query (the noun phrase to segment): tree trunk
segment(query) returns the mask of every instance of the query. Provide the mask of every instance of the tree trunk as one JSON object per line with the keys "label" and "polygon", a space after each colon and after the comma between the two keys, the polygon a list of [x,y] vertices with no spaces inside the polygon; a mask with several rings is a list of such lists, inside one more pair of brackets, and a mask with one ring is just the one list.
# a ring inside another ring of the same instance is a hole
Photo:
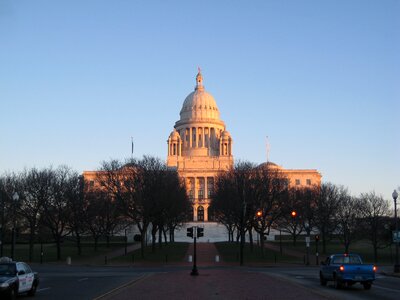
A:
{"label": "tree trunk", "polygon": [[250,251],[253,252],[253,245],[254,247],[253,243],[253,239],[252,228],[248,228],[249,238],[250,247]]}
{"label": "tree trunk", "polygon": [[76,244],[78,251],[78,253],[79,257],[82,253],[81,241],[81,237],[79,233],[80,232],[76,232]]}
{"label": "tree trunk", "polygon": [[35,226],[31,226],[30,228],[29,241],[29,262],[31,262],[33,261],[34,249],[34,244],[35,230]]}
{"label": "tree trunk", "polygon": [[107,248],[111,247],[110,246],[110,236],[107,232],[106,239],[106,240]]}
{"label": "tree trunk", "polygon": [[165,230],[163,230],[164,241],[166,245],[168,244],[167,237],[167,231]]}
{"label": "tree trunk", "polygon": [[98,237],[96,234],[94,237],[94,251],[97,252],[98,246]]}
{"label": "tree trunk", "polygon": [[265,243],[264,238],[264,230],[261,230],[263,231],[259,234],[260,238],[260,244],[262,257],[264,257],[265,251],[264,247]]}
{"label": "tree trunk", "polygon": [[59,237],[56,237],[57,253],[57,260],[61,260],[61,237],[57,236]]}
{"label": "tree trunk", "polygon": [[162,228],[163,227],[159,226],[158,233],[158,243],[160,250],[162,247]]}

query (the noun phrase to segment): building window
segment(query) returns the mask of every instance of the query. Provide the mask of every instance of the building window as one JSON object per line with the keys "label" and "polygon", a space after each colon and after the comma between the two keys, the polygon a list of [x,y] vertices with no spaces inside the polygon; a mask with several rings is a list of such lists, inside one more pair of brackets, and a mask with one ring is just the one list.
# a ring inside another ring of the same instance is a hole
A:
{"label": "building window", "polygon": [[95,181],[91,180],[89,182],[89,187],[92,188],[94,187],[94,182]]}
{"label": "building window", "polygon": [[203,206],[199,206],[197,212],[197,220],[200,221],[204,221],[204,210]]}
{"label": "building window", "polygon": [[311,185],[311,179],[307,179],[306,182],[307,185]]}
{"label": "building window", "polygon": [[199,190],[198,191],[198,198],[200,199],[204,199],[204,191],[205,190],[201,189]]}
{"label": "building window", "polygon": [[300,185],[301,184],[300,179],[296,179],[295,182],[296,185]]}
{"label": "building window", "polygon": [[189,199],[193,201],[194,199],[194,190],[189,190]]}

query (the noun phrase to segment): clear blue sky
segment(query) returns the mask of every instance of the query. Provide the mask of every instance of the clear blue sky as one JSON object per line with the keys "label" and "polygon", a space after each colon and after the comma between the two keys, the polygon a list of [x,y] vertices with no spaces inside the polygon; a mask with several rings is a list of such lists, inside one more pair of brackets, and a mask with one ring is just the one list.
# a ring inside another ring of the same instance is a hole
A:
{"label": "clear blue sky", "polygon": [[373,190],[390,200],[393,189],[400,185],[400,1],[337,0],[333,1],[227,1],[134,1],[70,0],[66,1],[40,0],[0,0],[0,174],[7,171],[19,171],[26,167],[66,164],[79,171],[98,169],[100,161],[112,158],[122,159],[130,156],[130,137],[134,138],[136,156],[147,154],[166,159],[167,151],[166,141],[177,119],[184,99],[193,90],[198,65],[202,67],[205,87],[216,99],[221,115],[233,137],[235,158],[260,163],[266,160],[266,135],[271,143],[270,160],[287,168],[316,168],[323,174],[323,180],[345,185],[355,195]]}

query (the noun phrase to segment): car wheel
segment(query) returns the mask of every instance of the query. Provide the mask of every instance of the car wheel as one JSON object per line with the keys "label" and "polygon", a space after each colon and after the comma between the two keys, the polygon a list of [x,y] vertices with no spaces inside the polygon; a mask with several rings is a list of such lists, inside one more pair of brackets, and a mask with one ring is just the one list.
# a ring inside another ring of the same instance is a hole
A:
{"label": "car wheel", "polygon": [[32,286],[28,293],[29,296],[34,296],[36,294],[37,286],[37,282],[35,281],[32,285]]}
{"label": "car wheel", "polygon": [[322,274],[320,271],[320,283],[322,286],[326,286],[327,284],[327,280],[324,279]]}
{"label": "car wheel", "polygon": [[340,289],[342,288],[342,284],[339,279],[337,279],[336,275],[333,276],[334,282],[334,286],[336,289]]}
{"label": "car wheel", "polygon": [[14,287],[10,290],[9,295],[9,299],[11,300],[15,300],[17,295],[17,291]]}
{"label": "car wheel", "polygon": [[363,283],[364,289],[367,290],[371,289],[372,284],[370,283]]}

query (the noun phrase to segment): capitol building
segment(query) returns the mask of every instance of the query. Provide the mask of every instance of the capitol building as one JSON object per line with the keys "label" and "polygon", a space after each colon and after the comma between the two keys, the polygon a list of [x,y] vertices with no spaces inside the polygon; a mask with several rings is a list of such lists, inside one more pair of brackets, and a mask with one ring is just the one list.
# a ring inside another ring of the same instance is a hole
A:
{"label": "capitol building", "polygon": [[[184,101],[180,113],[180,119],[176,122],[167,142],[168,146],[167,165],[172,168],[176,168],[179,174],[185,181],[188,194],[193,210],[193,222],[205,222],[210,221],[209,214],[210,200],[214,187],[214,182],[218,174],[233,167],[234,162],[233,151],[233,139],[220,117],[220,113],[214,97],[204,89],[203,77],[199,69],[196,79],[196,85],[194,91],[189,94]],[[295,187],[310,186],[315,185],[319,186],[321,182],[321,175],[316,169],[285,169],[271,162],[263,163],[264,167],[278,168],[288,178],[290,186]]]}

